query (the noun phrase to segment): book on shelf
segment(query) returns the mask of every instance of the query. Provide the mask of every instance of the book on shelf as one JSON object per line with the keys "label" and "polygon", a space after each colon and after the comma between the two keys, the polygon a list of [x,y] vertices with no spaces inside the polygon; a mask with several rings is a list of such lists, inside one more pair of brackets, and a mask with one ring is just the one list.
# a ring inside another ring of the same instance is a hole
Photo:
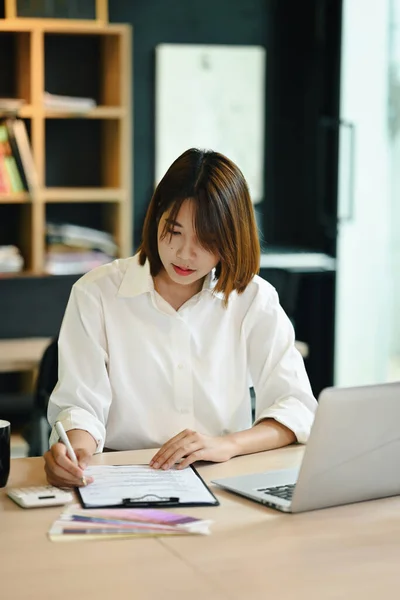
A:
{"label": "book on shelf", "polygon": [[89,111],[96,107],[96,102],[93,98],[68,96],[52,94],[48,92],[44,92],[43,100],[44,108],[51,110],[56,110],[74,112],[80,113]]}
{"label": "book on shelf", "polygon": [[26,127],[24,121],[20,119],[13,119],[9,118],[4,122],[7,128],[10,145],[18,167],[25,189],[29,190],[33,194],[39,186],[38,176]]}
{"label": "book on shelf", "polygon": [[7,193],[11,194],[28,190],[32,193],[38,188],[39,184],[38,177],[28,136],[25,124],[23,120],[14,118],[8,118],[0,122],[0,193]]}
{"label": "book on shelf", "polygon": [[14,156],[12,150],[6,125],[2,122],[0,125],[0,169],[1,173],[0,178],[0,185],[1,183],[0,193],[12,193],[24,191],[24,185]]}
{"label": "book on shelf", "polygon": [[5,167],[5,163],[2,155],[0,155],[0,194],[9,194],[11,191],[11,186],[9,178]]}

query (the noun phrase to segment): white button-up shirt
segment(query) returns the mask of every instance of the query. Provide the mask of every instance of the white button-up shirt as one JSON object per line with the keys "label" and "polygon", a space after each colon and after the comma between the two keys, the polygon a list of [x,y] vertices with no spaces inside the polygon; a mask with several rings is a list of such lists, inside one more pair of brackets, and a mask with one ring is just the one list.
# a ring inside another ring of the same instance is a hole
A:
{"label": "white button-up shirt", "polygon": [[[225,308],[222,294],[213,292],[215,283],[211,273],[205,280],[202,290],[176,311],[155,291],[148,263],[141,267],[136,256],[104,265],[84,275],[73,286],[59,336],[59,381],[49,401],[48,416],[51,426],[59,419],[67,431],[76,428],[86,430],[98,441],[97,452],[105,446],[117,450],[158,447],[185,428],[216,436],[247,429],[252,425],[251,402],[248,383],[252,381],[256,394],[256,422],[266,418],[276,419],[294,432],[299,442],[307,442],[317,404],[313,396],[302,358],[295,347],[293,326],[280,305],[275,288],[256,275],[242,294],[232,293]],[[53,427],[50,445],[59,439]]]}

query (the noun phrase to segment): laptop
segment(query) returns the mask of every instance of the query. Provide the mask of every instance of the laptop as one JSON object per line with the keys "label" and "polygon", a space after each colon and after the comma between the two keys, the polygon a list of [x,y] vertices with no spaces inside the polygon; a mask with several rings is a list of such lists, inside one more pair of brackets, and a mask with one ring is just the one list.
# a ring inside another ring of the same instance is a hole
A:
{"label": "laptop", "polygon": [[214,480],[213,483],[225,489],[260,503],[284,512],[296,513],[386,497],[400,495],[400,382],[353,387],[333,387],[324,389],[320,395],[314,423],[300,466],[293,469],[277,470]]}

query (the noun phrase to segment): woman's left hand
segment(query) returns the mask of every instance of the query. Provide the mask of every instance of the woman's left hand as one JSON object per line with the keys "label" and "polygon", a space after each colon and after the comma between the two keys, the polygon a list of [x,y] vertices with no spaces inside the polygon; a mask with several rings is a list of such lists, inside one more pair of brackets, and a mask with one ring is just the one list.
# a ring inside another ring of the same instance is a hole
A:
{"label": "woman's left hand", "polygon": [[235,455],[235,445],[229,435],[214,437],[206,435],[187,429],[185,429],[165,443],[155,455],[150,462],[150,466],[156,469],[169,469],[182,459],[183,459],[176,468],[183,469],[194,462],[200,460],[216,462],[223,462],[228,460]]}

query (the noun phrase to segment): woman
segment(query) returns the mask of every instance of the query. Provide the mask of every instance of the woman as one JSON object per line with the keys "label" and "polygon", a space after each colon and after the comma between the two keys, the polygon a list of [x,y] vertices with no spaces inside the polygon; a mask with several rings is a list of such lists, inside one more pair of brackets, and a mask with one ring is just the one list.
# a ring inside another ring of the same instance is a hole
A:
{"label": "woman", "polygon": [[[306,443],[317,405],[311,390],[302,359],[295,347],[293,327],[280,305],[275,288],[257,276],[260,251],[252,205],[245,179],[236,165],[220,153],[190,149],[173,163],[156,189],[147,212],[139,254],[127,259],[120,259],[85,274],[73,287],[59,336],[59,381],[49,401],[48,417],[53,429],[50,439],[51,448],[45,455],[45,467],[49,483],[61,486],[81,485],[84,470],[93,454],[107,448],[117,450],[160,447],[150,462],[152,467],[166,469],[178,463],[181,469],[197,460],[225,461],[234,456],[285,446],[296,441]],[[56,420],[63,424],[79,461],[78,467],[67,457],[65,445],[59,443],[54,427]],[[256,422],[251,422],[250,380],[256,392]]]}

